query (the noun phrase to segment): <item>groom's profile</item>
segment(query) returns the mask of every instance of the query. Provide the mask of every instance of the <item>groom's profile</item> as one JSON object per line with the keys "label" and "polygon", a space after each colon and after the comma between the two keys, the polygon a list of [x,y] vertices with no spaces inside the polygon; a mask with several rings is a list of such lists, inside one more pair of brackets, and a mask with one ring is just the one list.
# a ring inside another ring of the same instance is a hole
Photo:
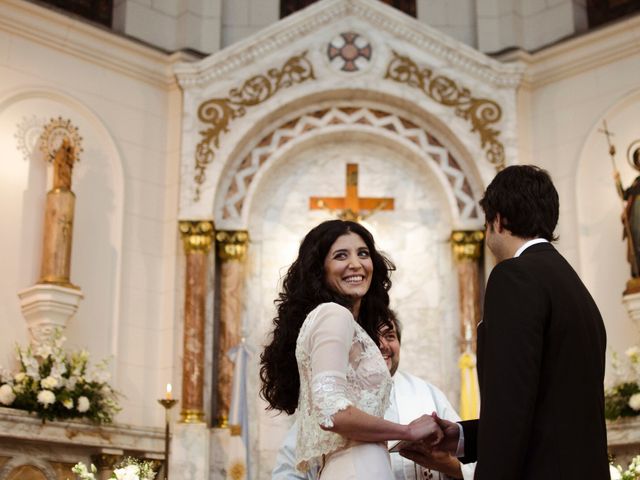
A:
{"label": "groom's profile", "polygon": [[[559,214],[558,194],[547,172],[533,166],[511,166],[499,172],[488,187],[480,203],[486,216],[486,243],[498,261],[487,282],[483,319],[478,328],[478,371],[481,399],[480,420],[455,423],[439,420],[446,437],[439,448],[457,454],[463,462],[478,461],[474,479],[487,480],[544,479],[609,479],[604,412],[604,379],[606,332],[597,306],[575,271],[551,244]],[[420,449],[401,453],[420,463]]]}

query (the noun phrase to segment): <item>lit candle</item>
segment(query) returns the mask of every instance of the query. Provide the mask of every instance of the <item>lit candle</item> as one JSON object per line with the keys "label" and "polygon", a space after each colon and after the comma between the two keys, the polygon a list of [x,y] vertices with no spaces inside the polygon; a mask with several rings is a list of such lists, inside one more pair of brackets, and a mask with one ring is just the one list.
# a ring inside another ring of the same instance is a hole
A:
{"label": "lit candle", "polygon": [[167,400],[171,400],[172,398],[172,386],[169,382],[166,387],[166,398]]}

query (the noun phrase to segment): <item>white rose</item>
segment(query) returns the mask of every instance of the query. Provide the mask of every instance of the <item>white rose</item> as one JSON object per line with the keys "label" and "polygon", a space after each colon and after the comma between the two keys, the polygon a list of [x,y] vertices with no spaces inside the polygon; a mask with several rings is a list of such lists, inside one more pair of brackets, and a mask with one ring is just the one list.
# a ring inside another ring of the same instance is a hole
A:
{"label": "white rose", "polygon": [[22,383],[26,378],[26,374],[23,372],[19,372],[14,375],[14,381],[17,383]]}
{"label": "white rose", "polygon": [[51,376],[49,376],[43,379],[42,379],[40,383],[42,388],[44,389],[51,390],[55,388],[59,385],[59,383],[57,379]]}
{"label": "white rose", "polygon": [[63,406],[68,409],[73,409],[74,405],[74,403],[72,399],[67,399],[62,401]]}
{"label": "white rose", "polygon": [[0,403],[4,405],[11,405],[15,399],[15,394],[11,386],[7,384],[3,384],[0,388]]}
{"label": "white rose", "polygon": [[78,398],[77,405],[77,410],[82,413],[83,413],[89,410],[90,404],[90,403],[89,399],[85,396],[81,396]]}
{"label": "white rose", "polygon": [[633,394],[630,398],[628,403],[631,408],[636,411],[640,411],[640,393]]}
{"label": "white rose", "polygon": [[44,405],[45,409],[46,408],[51,404],[55,403],[56,399],[55,394],[52,392],[48,390],[40,390],[42,391],[38,392],[37,399],[38,402]]}
{"label": "white rose", "polygon": [[119,469],[113,470],[117,480],[139,480],[139,467],[136,465],[129,465]]}

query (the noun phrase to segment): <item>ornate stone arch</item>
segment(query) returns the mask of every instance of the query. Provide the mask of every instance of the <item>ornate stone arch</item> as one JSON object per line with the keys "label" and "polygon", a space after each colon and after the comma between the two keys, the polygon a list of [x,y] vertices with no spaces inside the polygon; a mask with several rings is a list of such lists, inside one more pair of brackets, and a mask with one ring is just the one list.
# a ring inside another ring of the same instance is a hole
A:
{"label": "ornate stone arch", "polygon": [[286,117],[254,138],[238,157],[230,161],[228,169],[219,186],[215,209],[217,225],[223,228],[246,228],[248,209],[253,192],[259,179],[269,167],[274,155],[290,144],[302,142],[311,136],[340,131],[344,133],[358,131],[384,135],[392,141],[401,143],[415,151],[429,163],[429,167],[438,175],[451,203],[451,212],[456,228],[478,228],[482,223],[477,202],[479,182],[471,172],[458,149],[443,137],[436,128],[431,128],[424,122],[417,122],[414,117],[384,106],[318,106],[292,117]]}

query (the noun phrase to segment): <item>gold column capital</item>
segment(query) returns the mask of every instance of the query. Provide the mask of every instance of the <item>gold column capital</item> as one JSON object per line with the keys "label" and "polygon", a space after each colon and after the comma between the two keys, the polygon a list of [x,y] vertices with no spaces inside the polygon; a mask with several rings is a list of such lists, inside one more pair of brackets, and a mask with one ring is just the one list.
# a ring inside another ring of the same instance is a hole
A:
{"label": "gold column capital", "polygon": [[200,252],[208,253],[210,251],[214,235],[214,225],[212,221],[200,220],[190,221],[192,220],[179,221],[179,229],[183,243],[185,253]]}
{"label": "gold column capital", "polygon": [[452,232],[451,239],[454,257],[459,262],[465,260],[479,260],[481,256],[483,243],[485,236],[485,232],[482,230],[457,230]]}
{"label": "gold column capital", "polygon": [[249,241],[249,233],[245,230],[221,230],[216,232],[217,251],[218,255],[223,261],[236,260],[242,261],[246,258],[246,254]]}

